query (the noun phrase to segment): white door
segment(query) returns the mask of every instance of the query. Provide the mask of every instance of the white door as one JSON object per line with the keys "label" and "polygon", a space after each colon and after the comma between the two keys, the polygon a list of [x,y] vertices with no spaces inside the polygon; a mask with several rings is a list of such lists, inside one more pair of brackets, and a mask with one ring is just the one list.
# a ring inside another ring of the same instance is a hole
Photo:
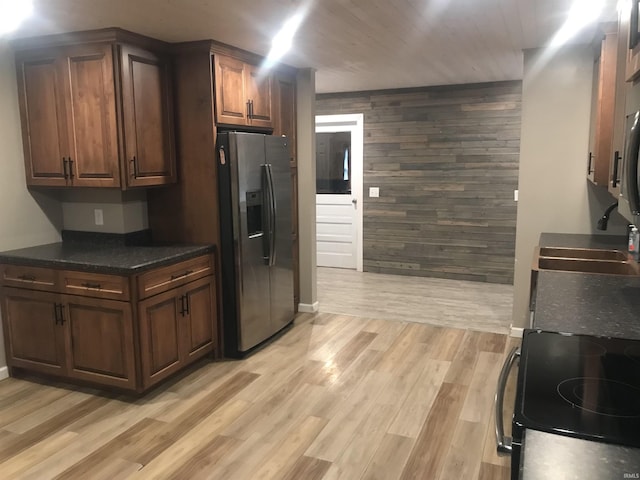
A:
{"label": "white door", "polygon": [[316,227],[317,245],[317,265],[321,266],[353,269],[357,268],[356,221],[357,201],[351,194],[316,194],[316,211],[317,223]]}
{"label": "white door", "polygon": [[[351,114],[349,115],[332,115],[316,116],[316,134],[341,133],[350,140],[350,148],[340,162],[328,168],[338,169],[338,176],[334,170],[327,178],[348,180],[350,189],[341,193],[316,193],[316,214],[317,266],[345,268],[362,271],[362,187],[363,165],[363,114]],[[322,147],[317,140],[318,158],[322,155]],[[322,166],[317,166],[317,171],[322,170]],[[317,182],[320,189],[322,182]]]}

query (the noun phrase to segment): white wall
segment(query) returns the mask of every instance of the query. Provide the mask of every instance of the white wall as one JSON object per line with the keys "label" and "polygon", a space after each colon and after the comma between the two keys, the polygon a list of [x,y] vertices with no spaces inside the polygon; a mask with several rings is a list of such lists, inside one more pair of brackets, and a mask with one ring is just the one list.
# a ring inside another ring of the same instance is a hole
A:
{"label": "white wall", "polygon": [[[148,221],[146,195],[146,190],[123,191],[111,189],[79,189],[65,191],[63,195],[62,209],[63,213],[63,229],[68,230],[85,231],[122,234],[148,229]],[[103,211],[103,225],[96,225],[94,212],[97,208]]]}
{"label": "white wall", "polygon": [[[615,200],[605,191],[590,184],[586,178],[592,84],[593,54],[590,46],[567,47],[547,58],[543,50],[525,50],[524,61],[518,215],[517,223],[513,323],[515,327],[523,327],[528,321],[528,307],[532,256],[541,232],[580,233],[600,233],[595,228],[596,222],[606,207]],[[615,213],[611,218],[607,233],[625,233],[626,221]]]}
{"label": "white wall", "polygon": [[298,71],[297,80],[297,137],[298,193],[299,253],[300,279],[300,291],[299,312],[312,312],[318,310],[317,293],[316,244],[316,203],[315,199],[316,185],[315,126],[315,69],[303,69]]}
{"label": "white wall", "polygon": [[[15,69],[13,61],[13,55],[5,41],[0,38],[0,191],[0,251],[7,250],[60,241],[59,229],[62,223],[61,203],[52,196],[46,194],[28,191],[25,185],[25,176],[17,93]],[[6,374],[4,344],[0,337],[0,378]]]}

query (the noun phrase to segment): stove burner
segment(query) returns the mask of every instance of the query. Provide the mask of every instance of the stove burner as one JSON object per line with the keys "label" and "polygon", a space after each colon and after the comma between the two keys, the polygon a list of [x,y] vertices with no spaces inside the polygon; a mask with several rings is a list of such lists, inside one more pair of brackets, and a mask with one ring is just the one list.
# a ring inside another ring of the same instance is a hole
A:
{"label": "stove burner", "polygon": [[624,418],[640,418],[640,388],[618,381],[587,377],[577,377],[561,381],[557,387],[558,394],[567,402],[573,406],[587,411],[601,415]]}
{"label": "stove burner", "polygon": [[578,355],[582,357],[593,357],[604,356],[607,352],[606,348],[600,344],[594,341],[588,340],[582,340],[577,347],[578,347]]}
{"label": "stove burner", "polygon": [[630,359],[635,362],[635,363],[640,364],[640,345],[632,345],[634,346],[630,346],[625,349],[625,355]]}

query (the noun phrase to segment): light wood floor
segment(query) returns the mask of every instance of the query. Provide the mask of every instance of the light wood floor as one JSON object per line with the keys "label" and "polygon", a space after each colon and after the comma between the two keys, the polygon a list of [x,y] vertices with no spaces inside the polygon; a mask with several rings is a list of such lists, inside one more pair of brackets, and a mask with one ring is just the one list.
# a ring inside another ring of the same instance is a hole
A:
{"label": "light wood floor", "polygon": [[301,315],[291,330],[264,349],[244,361],[206,362],[198,369],[138,399],[96,395],[93,390],[39,384],[17,379],[0,381],[0,478],[41,479],[55,478],[94,479],[148,479],[152,478],[245,480],[254,479],[368,479],[485,480],[508,479],[508,462],[494,453],[492,407],[495,384],[509,339],[504,335],[443,328],[414,323],[325,314]]}
{"label": "light wood floor", "polygon": [[319,267],[317,276],[318,299],[321,312],[357,315],[389,320],[403,320],[434,325],[509,334],[512,321],[513,286],[509,285],[420,277],[380,274],[344,269]]}

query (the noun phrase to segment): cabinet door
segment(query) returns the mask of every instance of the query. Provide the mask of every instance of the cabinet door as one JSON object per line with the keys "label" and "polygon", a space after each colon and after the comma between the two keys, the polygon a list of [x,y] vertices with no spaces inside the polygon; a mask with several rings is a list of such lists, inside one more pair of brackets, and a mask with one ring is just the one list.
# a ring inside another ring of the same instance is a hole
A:
{"label": "cabinet door", "polygon": [[108,44],[89,44],[69,47],[65,49],[64,68],[63,72],[66,85],[66,115],[69,120],[68,136],[70,172],[74,186],[101,187],[116,187],[120,186],[113,65],[112,46]]}
{"label": "cabinet door", "polygon": [[625,151],[624,153],[625,116],[627,91],[631,87],[626,81],[626,63],[628,51],[629,18],[625,16],[624,12],[620,11],[619,14],[617,45],[616,81],[615,94],[613,140],[612,148],[613,152],[613,158],[610,164],[609,186],[608,189],[615,199],[619,198],[621,191],[620,184],[622,176]]}
{"label": "cabinet door", "polygon": [[19,367],[56,375],[64,375],[66,370],[65,359],[65,344],[64,327],[59,321],[59,296],[55,294],[14,288],[5,288],[3,298],[3,323],[5,334],[7,338],[7,360],[10,366]]}
{"label": "cabinet door", "polygon": [[67,175],[64,161],[68,154],[65,105],[64,82],[61,76],[61,68],[60,51],[55,49],[44,49],[20,54],[16,56],[18,83],[18,89],[27,185],[52,186],[65,186],[67,182]]}
{"label": "cabinet door", "polygon": [[159,185],[176,182],[175,148],[173,134],[173,114],[170,79],[170,64],[168,60],[141,49],[124,45],[120,47],[121,57],[122,93],[125,143],[126,183],[129,187]]}
{"label": "cabinet door", "polygon": [[613,137],[616,79],[617,47],[617,31],[612,31],[614,25],[606,24],[604,37],[601,43],[600,54],[594,65],[594,74],[592,100],[591,136],[587,176],[595,185],[608,187],[610,166],[613,156]]}
{"label": "cabinet door", "polygon": [[275,97],[276,111],[274,125],[274,135],[287,136],[292,163],[293,167],[296,162],[296,120],[295,77],[287,75],[283,73],[277,73],[275,79]]}
{"label": "cabinet door", "polygon": [[182,310],[182,305],[176,289],[146,299],[139,303],[139,315],[141,359],[143,382],[145,388],[161,380],[175,372],[182,367],[180,348],[179,318]]}
{"label": "cabinet door", "polygon": [[190,362],[213,350],[216,337],[214,333],[217,327],[216,297],[213,277],[210,276],[194,282],[183,288],[183,299],[179,297],[179,301],[185,303],[186,313],[181,320],[181,327],[182,351],[186,362]]}
{"label": "cabinet door", "polygon": [[67,356],[68,376],[109,385],[135,389],[136,384],[131,303],[77,296],[66,295],[62,297],[64,301],[63,321],[66,327],[68,350]]}
{"label": "cabinet door", "polygon": [[222,55],[216,55],[214,60],[215,66],[215,107],[217,123],[236,125],[247,125],[248,102],[245,96],[245,69],[246,65],[242,61]]}
{"label": "cabinet door", "polygon": [[272,78],[270,74],[266,73],[256,66],[246,65],[246,76],[245,85],[246,97],[251,103],[249,109],[249,124],[253,126],[269,128],[273,127],[272,104]]}

